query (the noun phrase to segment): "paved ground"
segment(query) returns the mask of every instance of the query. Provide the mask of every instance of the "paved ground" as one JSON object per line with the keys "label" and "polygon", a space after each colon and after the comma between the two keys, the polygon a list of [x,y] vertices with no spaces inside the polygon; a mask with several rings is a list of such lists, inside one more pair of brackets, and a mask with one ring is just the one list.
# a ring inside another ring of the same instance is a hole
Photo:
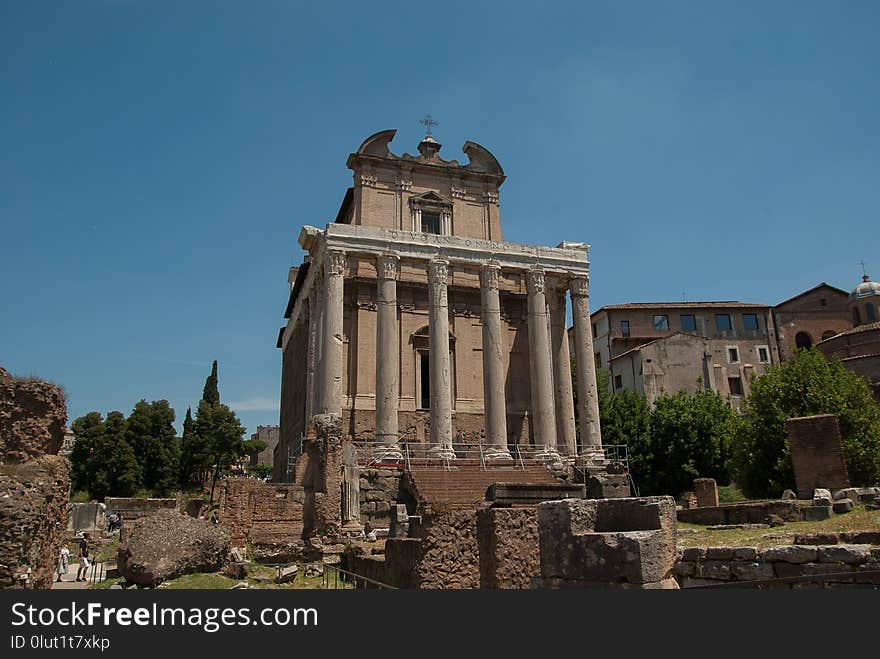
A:
{"label": "paved ground", "polygon": [[[91,583],[92,571],[91,567],[88,572],[88,577],[89,581],[85,582],[76,582],[75,580],[77,571],[79,567],[79,563],[69,563],[67,574],[63,576],[61,582],[55,581],[52,585],[52,589],[88,589]],[[109,566],[105,562],[105,571]]]}

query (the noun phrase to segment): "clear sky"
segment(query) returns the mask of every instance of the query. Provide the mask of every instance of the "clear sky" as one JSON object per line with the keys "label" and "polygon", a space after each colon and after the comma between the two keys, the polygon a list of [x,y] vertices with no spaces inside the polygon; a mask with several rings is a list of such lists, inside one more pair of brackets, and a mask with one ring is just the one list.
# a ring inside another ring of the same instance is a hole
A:
{"label": "clear sky", "polygon": [[592,307],[627,301],[734,299],[773,304],[823,281],[849,290],[859,281],[861,259],[880,278],[878,246],[880,138],[880,2],[586,2],[560,3],[404,2],[336,3],[85,0],[63,2],[0,0],[0,363],[17,375],[38,375],[66,386],[71,419],[93,409],[130,411],[137,399],[170,399],[181,421],[187,405],[196,405],[212,359],[220,361],[220,392],[249,428],[278,422],[280,355],[275,344],[287,298],[286,270],[303,256],[295,241],[301,225],[332,222],[352,177],[344,160],[370,133],[397,127],[393,150],[415,152],[425,112],[434,115],[443,157],[465,159],[459,148],[468,138],[492,150],[509,176],[501,191],[502,226],[508,240],[553,245],[564,239],[592,243]]}

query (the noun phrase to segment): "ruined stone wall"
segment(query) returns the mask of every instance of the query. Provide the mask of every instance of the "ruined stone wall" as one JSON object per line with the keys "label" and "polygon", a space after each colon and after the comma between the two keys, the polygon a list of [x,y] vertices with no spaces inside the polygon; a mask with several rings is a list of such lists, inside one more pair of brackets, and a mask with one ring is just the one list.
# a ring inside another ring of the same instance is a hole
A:
{"label": "ruined stone wall", "polygon": [[224,479],[220,485],[220,523],[229,527],[232,547],[250,547],[254,557],[263,560],[291,560],[301,554],[303,527],[303,507],[305,496],[303,488],[297,485],[266,483],[257,479],[236,477]]}
{"label": "ruined stone wall", "polygon": [[485,508],[477,511],[477,534],[479,550],[480,588],[489,589],[526,589],[530,587],[533,577],[540,576],[540,556],[536,506],[504,508]]}
{"label": "ruined stone wall", "polygon": [[65,537],[66,511],[70,486],[70,464],[66,457],[56,455],[62,445],[67,415],[63,391],[55,385],[30,378],[14,378],[0,367],[0,587],[51,588],[57,556]]}
{"label": "ruined stone wall", "polygon": [[390,515],[391,507],[397,503],[409,501],[411,505],[410,509],[414,510],[415,504],[408,492],[401,485],[403,471],[398,469],[373,469],[369,468],[360,470],[359,490],[360,494],[360,511],[361,523],[376,528],[388,528],[390,524]]}
{"label": "ruined stone wall", "polygon": [[678,510],[677,515],[678,521],[695,524],[707,525],[765,523],[767,516],[771,514],[779,516],[783,521],[804,521],[804,508],[810,507],[812,502],[780,501],[738,503]]}
{"label": "ruined stone wall", "polygon": [[7,464],[18,463],[47,454],[56,455],[62,446],[67,417],[66,404],[62,389],[56,385],[33,378],[16,378],[0,367],[0,462]]}
{"label": "ruined stone wall", "polygon": [[290,482],[291,478],[287,473],[288,451],[297,445],[299,437],[305,432],[308,421],[305,417],[305,403],[307,371],[308,322],[300,322],[294,329],[292,335],[288,341],[282,355],[282,368],[280,422],[279,438],[277,448],[273,453],[273,473],[272,480],[276,482]]}
{"label": "ruined stone wall", "polygon": [[837,417],[833,415],[815,415],[806,417],[791,418],[786,421],[786,425],[798,497],[804,499],[811,498],[815,488],[825,488],[831,490],[846,488],[850,486],[843,450]]}
{"label": "ruined stone wall", "polygon": [[169,509],[173,510],[177,508],[178,503],[176,498],[155,498],[133,497],[105,497],[106,513],[109,514],[115,512],[123,515],[123,522],[141,518],[161,509]]}
{"label": "ruined stone wall", "polygon": [[795,581],[798,577],[833,574],[840,575],[828,579],[828,588],[880,587],[880,576],[864,574],[880,570],[880,549],[867,544],[832,544],[828,545],[787,545],[760,550],[754,547],[695,547],[681,550],[673,570],[675,577],[682,588],[737,582],[792,578],[792,582],[777,582],[766,586],[785,589],[813,589],[821,587],[817,582]]}

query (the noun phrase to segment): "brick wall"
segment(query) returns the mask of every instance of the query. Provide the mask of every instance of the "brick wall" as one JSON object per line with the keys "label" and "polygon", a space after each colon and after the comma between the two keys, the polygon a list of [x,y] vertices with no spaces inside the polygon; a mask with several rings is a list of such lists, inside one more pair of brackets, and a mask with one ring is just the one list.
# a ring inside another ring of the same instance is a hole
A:
{"label": "brick wall", "polygon": [[849,487],[849,483],[837,417],[832,414],[787,419],[786,423],[798,496],[803,499],[812,498],[814,488],[840,489]]}
{"label": "brick wall", "polygon": [[265,483],[257,479],[236,477],[224,479],[220,486],[220,521],[230,529],[231,547],[250,547],[255,557],[264,560],[274,559],[283,560],[299,555],[302,545],[304,492],[302,486]]}

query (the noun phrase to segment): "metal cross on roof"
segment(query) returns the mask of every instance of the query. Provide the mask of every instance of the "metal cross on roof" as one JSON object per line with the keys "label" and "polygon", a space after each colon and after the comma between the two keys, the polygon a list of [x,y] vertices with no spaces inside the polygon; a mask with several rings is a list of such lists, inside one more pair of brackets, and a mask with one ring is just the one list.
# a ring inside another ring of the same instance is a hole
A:
{"label": "metal cross on roof", "polygon": [[862,260],[859,262],[862,268],[863,274],[863,276],[868,274],[867,273],[866,268],[864,260]]}
{"label": "metal cross on roof", "polygon": [[426,127],[426,135],[431,136],[432,128],[440,124],[431,118],[431,114],[426,114],[425,118],[418,122]]}

